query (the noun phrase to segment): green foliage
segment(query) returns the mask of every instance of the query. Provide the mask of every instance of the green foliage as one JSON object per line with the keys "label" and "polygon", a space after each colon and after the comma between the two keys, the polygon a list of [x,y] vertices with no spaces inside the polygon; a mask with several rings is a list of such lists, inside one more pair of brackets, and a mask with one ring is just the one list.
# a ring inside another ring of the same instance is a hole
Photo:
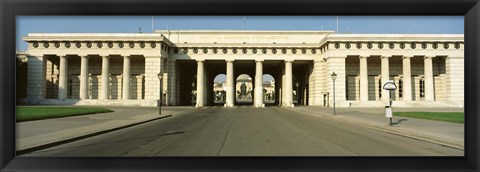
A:
{"label": "green foliage", "polygon": [[16,107],[16,122],[22,122],[26,121],[39,120],[51,118],[57,118],[71,116],[83,115],[99,113],[113,112],[112,110],[104,108],[97,108],[71,107]]}
{"label": "green foliage", "polygon": [[394,116],[399,116],[408,117],[425,119],[441,121],[457,123],[464,123],[464,113],[462,112],[394,112]]}

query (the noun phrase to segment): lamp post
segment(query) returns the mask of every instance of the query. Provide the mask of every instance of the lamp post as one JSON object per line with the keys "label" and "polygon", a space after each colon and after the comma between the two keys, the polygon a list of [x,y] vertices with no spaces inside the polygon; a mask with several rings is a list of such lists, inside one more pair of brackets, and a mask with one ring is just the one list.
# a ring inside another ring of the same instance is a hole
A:
{"label": "lamp post", "polygon": [[157,74],[160,82],[160,89],[159,94],[160,92],[159,96],[160,94],[159,101],[159,115],[161,115],[162,98],[163,97],[162,92],[162,87],[163,81],[162,83],[163,75],[160,73]]}
{"label": "lamp post", "polygon": [[331,76],[333,83],[333,115],[336,115],[335,108],[335,81],[337,77],[337,76],[338,75],[333,72],[331,75]]}
{"label": "lamp post", "polygon": [[296,85],[296,93],[297,105],[297,109],[299,105],[299,83],[297,80]]}
{"label": "lamp post", "polygon": [[192,82],[192,94],[191,99],[192,107],[196,107],[194,105],[194,94],[195,82]]}

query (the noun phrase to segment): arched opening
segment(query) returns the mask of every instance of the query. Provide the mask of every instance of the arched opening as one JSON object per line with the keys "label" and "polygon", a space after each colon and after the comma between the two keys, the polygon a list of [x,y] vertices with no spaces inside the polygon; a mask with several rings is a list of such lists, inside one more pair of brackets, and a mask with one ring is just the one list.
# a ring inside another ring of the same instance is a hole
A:
{"label": "arched opening", "polygon": [[296,61],[293,63],[293,67],[292,72],[293,73],[292,80],[292,102],[296,106],[309,105],[309,99],[311,99],[310,95],[310,91],[311,87],[309,83],[311,79],[311,69],[313,66],[313,61],[303,60],[305,61]]}
{"label": "arched opening", "polygon": [[275,105],[276,94],[275,87],[275,80],[273,76],[269,74],[264,74],[263,77],[263,86],[264,104],[267,105]]}
{"label": "arched opening", "polygon": [[186,87],[190,86],[190,89],[187,90],[190,90],[190,104],[193,106],[191,107],[195,106],[197,97],[196,94],[197,96],[197,78],[196,74],[193,78],[186,82],[188,84],[186,84],[187,86]]}
{"label": "arched opening", "polygon": [[293,102],[295,106],[298,106],[300,101],[299,100],[301,99],[300,95],[301,97],[300,91],[301,93],[300,86],[300,82],[294,74],[292,77],[292,83],[293,85],[292,87],[293,91],[292,89],[293,96],[292,94],[293,98]]}
{"label": "arched opening", "polygon": [[178,97],[180,105],[185,106],[194,106],[196,102],[196,98],[197,78],[196,79],[197,71],[197,65],[196,61],[190,60],[182,60],[177,62],[178,72],[178,83],[178,87],[180,90],[179,97]]}
{"label": "arched opening", "polygon": [[235,101],[237,105],[253,105],[253,83],[252,78],[250,75],[246,74],[241,74],[236,78],[235,89]]}
{"label": "arched opening", "polygon": [[214,105],[221,106],[222,106],[225,104],[226,100],[226,75],[224,74],[219,74],[215,76],[213,84],[213,99]]}

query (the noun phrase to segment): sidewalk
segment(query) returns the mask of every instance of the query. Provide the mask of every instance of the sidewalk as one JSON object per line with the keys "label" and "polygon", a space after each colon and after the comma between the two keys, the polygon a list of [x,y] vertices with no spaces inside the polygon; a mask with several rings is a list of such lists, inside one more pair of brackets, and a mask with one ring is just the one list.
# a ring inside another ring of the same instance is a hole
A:
{"label": "sidewalk", "polygon": [[78,139],[124,128],[164,118],[177,114],[191,111],[195,109],[191,107],[162,107],[162,115],[159,115],[158,108],[146,107],[107,107],[115,112],[68,117],[39,120],[35,121],[21,122],[16,124],[16,150],[21,152],[35,149],[64,142]]}
{"label": "sidewalk", "polygon": [[[336,108],[336,116],[333,115],[333,108],[300,106],[299,108],[287,108],[296,111],[306,114],[321,117],[332,120],[336,120],[362,126],[381,131],[415,139],[426,141],[446,146],[464,150],[464,124],[451,123],[447,122],[429,120],[396,116],[393,116],[393,126],[389,126],[389,119],[384,116],[384,108]],[[454,112],[463,112],[463,108],[393,108],[394,112],[417,111],[445,112],[449,111]]]}

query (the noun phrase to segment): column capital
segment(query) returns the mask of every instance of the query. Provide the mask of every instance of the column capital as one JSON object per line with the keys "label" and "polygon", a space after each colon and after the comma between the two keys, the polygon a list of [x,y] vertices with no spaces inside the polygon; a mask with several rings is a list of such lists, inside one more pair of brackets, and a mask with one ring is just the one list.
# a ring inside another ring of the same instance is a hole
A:
{"label": "column capital", "polygon": [[232,59],[227,59],[224,61],[229,62],[234,62],[236,60]]}
{"label": "column capital", "polygon": [[358,56],[360,60],[361,59],[369,59],[367,58],[371,56],[369,56]]}
{"label": "column capital", "polygon": [[435,57],[436,56],[425,56],[422,58],[427,59],[431,59]]}
{"label": "column capital", "polygon": [[404,56],[406,55],[402,56],[402,59],[410,59],[414,56]]}
{"label": "column capital", "polygon": [[260,62],[260,63],[264,61],[264,59],[256,59],[255,62]]}
{"label": "column capital", "polygon": [[287,59],[283,61],[287,62],[291,62],[290,63],[294,61],[295,60]]}
{"label": "column capital", "polygon": [[199,62],[203,62],[202,63],[206,60],[202,59],[198,59],[195,61]]}
{"label": "column capital", "polygon": [[382,59],[388,59],[392,57],[393,56],[385,56],[383,55],[379,57]]}

